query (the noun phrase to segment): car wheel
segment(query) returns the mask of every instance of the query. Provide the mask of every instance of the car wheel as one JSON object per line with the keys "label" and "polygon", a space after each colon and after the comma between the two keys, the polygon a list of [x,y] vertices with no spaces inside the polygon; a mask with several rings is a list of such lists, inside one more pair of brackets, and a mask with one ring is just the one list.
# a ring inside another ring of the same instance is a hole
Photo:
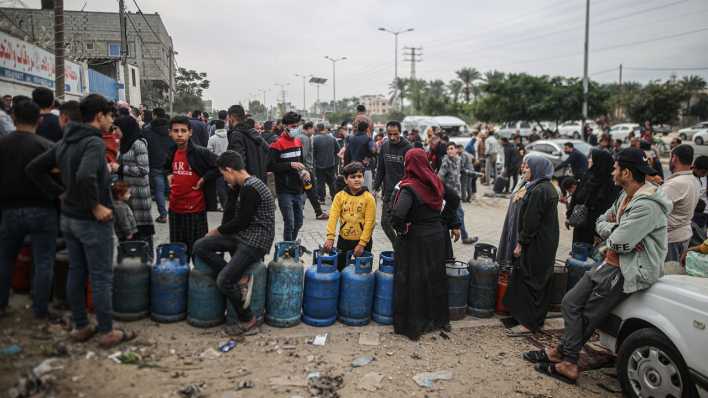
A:
{"label": "car wheel", "polygon": [[703,138],[699,137],[695,137],[695,143],[698,145],[703,145],[704,143],[704,142]]}
{"label": "car wheel", "polygon": [[690,398],[697,397],[697,390],[690,380],[686,364],[676,348],[664,334],[654,328],[645,328],[634,332],[623,341],[617,356],[617,371],[619,380],[623,390],[629,397],[677,397]]}
{"label": "car wheel", "polygon": [[573,139],[580,139],[581,137],[581,136],[577,131],[573,133],[572,136]]}
{"label": "car wheel", "polygon": [[681,133],[679,136],[679,137],[681,140],[685,140],[687,139],[687,135],[685,133]]}

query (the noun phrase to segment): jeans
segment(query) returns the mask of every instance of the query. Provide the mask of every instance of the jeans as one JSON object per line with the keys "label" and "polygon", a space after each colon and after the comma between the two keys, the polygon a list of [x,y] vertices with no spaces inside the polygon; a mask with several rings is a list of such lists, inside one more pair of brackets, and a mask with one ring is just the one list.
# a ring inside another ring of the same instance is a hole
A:
{"label": "jeans", "polygon": [[298,233],[303,224],[304,194],[280,193],[277,195],[278,203],[284,221],[283,236],[283,241],[296,241]]}
{"label": "jeans", "polygon": [[31,238],[33,266],[32,297],[33,301],[32,308],[35,316],[41,318],[46,317],[48,313],[48,306],[52,286],[56,246],[56,240],[58,233],[58,211],[53,208],[17,208],[15,209],[3,209],[0,225],[0,309],[6,308],[9,301],[9,291],[16,258],[23,244],[25,238],[28,234]]}
{"label": "jeans", "polygon": [[320,216],[323,212],[320,204],[318,198],[316,191],[314,186],[308,190],[305,190],[305,194],[307,198],[310,202],[314,210],[316,217]]}
{"label": "jeans", "polygon": [[464,215],[464,211],[462,206],[461,203],[457,210],[457,217],[460,222],[461,236],[463,240],[468,238],[468,232],[466,231]]}
{"label": "jeans", "polygon": [[687,240],[682,242],[678,242],[668,243],[668,249],[665,261],[666,262],[672,261],[679,262],[683,254],[687,251],[689,244],[689,240]]}
{"label": "jeans", "polygon": [[89,321],[86,311],[86,295],[85,282],[88,275],[90,280],[95,311],[98,324],[96,330],[101,333],[111,332],[112,328],[112,304],[113,270],[112,265],[114,248],[113,235],[113,221],[103,223],[93,220],[84,220],[61,216],[61,228],[68,249],[70,262],[67,285],[67,298],[71,308],[73,321],[77,330],[89,326]]}
{"label": "jeans", "polygon": [[491,154],[487,156],[485,164],[485,172],[487,179],[487,184],[493,184],[496,178],[496,166],[497,154]]}
{"label": "jeans", "polygon": [[579,282],[564,296],[561,306],[562,314],[564,319],[565,329],[557,350],[562,354],[563,360],[573,363],[577,363],[582,346],[592,337],[594,332],[604,321],[612,310],[628,296],[623,290],[624,281],[619,267],[613,267],[604,263],[593,270],[586,272]]}
{"label": "jeans", "polygon": [[[512,192],[518,183],[519,174],[519,170],[517,169],[515,170],[508,170],[506,173],[508,178],[506,187],[505,188],[505,192]],[[513,183],[512,185],[512,181],[513,179]]]}
{"label": "jeans", "polygon": [[335,167],[330,167],[332,168],[316,169],[317,183],[318,196],[321,202],[325,200],[326,192],[326,188],[329,187],[330,197],[333,200],[335,193],[334,185],[335,179]]}
{"label": "jeans", "polygon": [[373,180],[373,174],[371,170],[367,169],[364,172],[364,181],[363,185],[367,187],[367,189],[371,191],[373,184],[372,186]]}
{"label": "jeans", "polygon": [[[240,321],[247,322],[254,318],[249,308],[243,308],[243,301],[239,287],[239,282],[246,269],[254,263],[263,259],[265,251],[238,242],[234,236],[207,236],[198,240],[194,246],[194,256],[201,258],[217,275],[216,282],[219,289],[227,298],[237,312]],[[224,259],[222,253],[227,251],[233,253],[228,264]]]}
{"label": "jeans", "polygon": [[471,195],[469,191],[470,179],[470,175],[463,173],[465,174],[461,174],[460,178],[461,184],[461,195],[460,199],[461,201],[465,202],[469,201],[470,195]]}
{"label": "jeans", "polygon": [[167,185],[165,176],[162,170],[157,170],[151,168],[149,173],[151,186],[152,186],[155,199],[158,209],[159,214],[162,218],[167,216],[166,201],[166,189]]}
{"label": "jeans", "polygon": [[387,237],[391,242],[393,244],[395,244],[395,240],[397,235],[391,223],[392,209],[392,197],[387,200],[383,201],[382,205],[381,224],[383,230]]}
{"label": "jeans", "polygon": [[229,187],[222,175],[216,179],[216,193],[222,210],[226,209],[226,204],[228,200],[229,192]]}

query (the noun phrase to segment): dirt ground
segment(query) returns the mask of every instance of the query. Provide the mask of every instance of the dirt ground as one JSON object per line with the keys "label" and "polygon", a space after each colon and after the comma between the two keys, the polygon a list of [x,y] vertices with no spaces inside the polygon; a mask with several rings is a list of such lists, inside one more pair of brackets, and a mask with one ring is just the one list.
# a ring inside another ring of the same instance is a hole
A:
{"label": "dirt ground", "polygon": [[[391,327],[373,325],[357,328],[336,324],[325,329],[300,325],[286,330],[263,326],[259,335],[247,337],[230,352],[215,355],[219,344],[226,340],[219,327],[208,329],[193,328],[186,323],[162,324],[144,320],[121,325],[140,333],[137,339],[110,351],[100,350],[94,340],[84,344],[72,344],[67,341],[67,332],[59,325],[49,326],[32,320],[27,309],[28,297],[15,295],[12,301],[12,314],[0,321],[0,348],[13,344],[21,345],[23,352],[14,356],[0,358],[0,395],[8,394],[20,378],[47,358],[58,358],[51,366],[62,368],[49,373],[43,396],[66,397],[307,397],[311,396],[340,397],[442,397],[465,396],[496,397],[559,397],[618,396],[618,384],[612,376],[612,367],[583,373],[578,386],[568,386],[537,374],[530,365],[521,359],[521,352],[535,348],[526,338],[508,338],[497,319],[477,320],[471,318],[453,323],[452,333],[427,335],[417,343],[393,334]],[[412,378],[420,372],[451,371],[451,379],[434,381],[432,388],[420,387]],[[133,351],[141,356],[136,364],[120,364],[107,357],[117,351]],[[379,345],[369,346],[360,344],[360,333],[378,335]],[[180,395],[178,391],[191,384],[198,385],[201,395]],[[325,347],[310,344],[314,335],[328,333]],[[365,356],[371,356],[374,360],[362,367],[352,367],[352,361]],[[319,371],[319,379],[313,378],[308,386],[307,377]]]}

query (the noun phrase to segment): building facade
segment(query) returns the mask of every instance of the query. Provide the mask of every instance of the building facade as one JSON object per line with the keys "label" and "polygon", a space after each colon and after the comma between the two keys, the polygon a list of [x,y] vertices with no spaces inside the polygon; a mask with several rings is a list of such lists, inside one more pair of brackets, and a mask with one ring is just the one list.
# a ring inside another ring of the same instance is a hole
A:
{"label": "building facade", "polygon": [[364,95],[359,98],[361,102],[366,108],[368,113],[372,115],[383,115],[388,113],[391,109],[391,104],[385,96],[381,95]]}
{"label": "building facade", "polygon": [[[172,40],[159,14],[139,14],[127,12],[126,19],[128,50],[127,63],[138,68],[138,73],[131,73],[130,79],[136,76],[139,80],[142,96],[142,102],[150,106],[166,106],[169,102],[169,89],[174,86],[174,53]],[[121,53],[120,19],[118,12],[73,11],[66,10],[64,18],[65,25],[66,57],[71,60],[88,63],[88,67],[122,82],[119,65]],[[49,6],[43,9],[15,8],[0,8],[7,17],[0,19],[0,30],[52,51],[54,47],[54,12]]]}

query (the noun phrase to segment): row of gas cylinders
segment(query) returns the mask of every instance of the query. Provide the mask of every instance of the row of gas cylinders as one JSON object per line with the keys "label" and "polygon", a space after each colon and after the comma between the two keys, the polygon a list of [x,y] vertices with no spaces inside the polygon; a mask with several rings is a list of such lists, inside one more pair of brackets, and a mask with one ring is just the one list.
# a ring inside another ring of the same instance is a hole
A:
{"label": "row of gas cylinders", "polygon": [[[448,300],[450,320],[459,320],[468,315],[480,318],[487,318],[492,316],[496,313],[502,315],[508,314],[508,310],[502,303],[507,290],[513,269],[507,266],[501,266],[496,262],[497,250],[494,246],[479,242],[475,247],[473,259],[467,263],[451,260],[446,263],[446,270],[448,281]],[[590,244],[574,244],[571,255],[564,264],[555,266],[552,282],[551,309],[558,310],[566,292],[573,288],[583,275],[595,265],[599,255]]]}
{"label": "row of gas cylinders", "polygon": [[[380,253],[378,271],[372,272],[373,256],[367,252],[357,258],[348,253],[347,267],[340,273],[337,267],[337,253],[326,254],[315,252],[314,264],[306,270],[300,259],[300,246],[294,242],[281,242],[276,244],[275,256],[267,267],[262,263],[254,263],[245,272],[253,281],[250,309],[259,322],[264,321],[274,327],[288,327],[296,325],[301,321],[314,326],[329,326],[338,319],[345,324],[354,326],[367,325],[372,318],[380,324],[391,324],[393,320],[393,252]],[[158,245],[154,267],[149,265],[147,259],[147,246],[142,242],[126,242],[119,245],[117,260],[114,270],[113,306],[115,318],[122,320],[136,320],[148,316],[159,322],[174,322],[186,319],[192,326],[209,327],[221,324],[224,320],[235,321],[237,315],[216,285],[216,274],[197,257],[191,270],[186,260],[186,247],[181,244]]]}

